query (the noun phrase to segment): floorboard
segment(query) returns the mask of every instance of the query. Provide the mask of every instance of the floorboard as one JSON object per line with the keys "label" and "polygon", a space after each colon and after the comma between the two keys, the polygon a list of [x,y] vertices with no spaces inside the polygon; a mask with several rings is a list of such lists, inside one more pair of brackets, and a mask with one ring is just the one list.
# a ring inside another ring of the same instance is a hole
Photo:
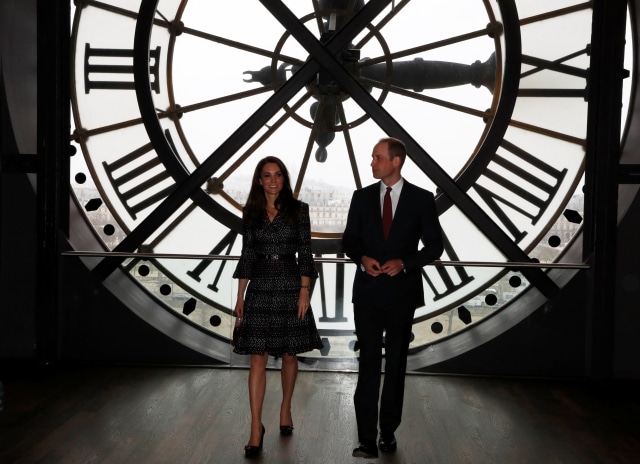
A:
{"label": "floorboard", "polygon": [[[404,421],[397,433],[399,451],[369,460],[350,457],[356,438],[353,398],[356,373],[300,371],[293,405],[294,435],[285,438],[278,436],[280,391],[278,370],[269,370],[264,415],[266,430],[263,453],[257,462],[327,464],[378,462],[383,463],[555,464],[640,463],[640,406],[636,385],[620,384],[604,386],[584,381],[492,378],[432,375],[407,375]],[[217,463],[244,463],[243,448],[248,439],[250,418],[247,400],[247,370],[215,367],[79,366],[43,371],[0,373],[5,389],[5,408],[0,414],[0,464],[106,463]]]}

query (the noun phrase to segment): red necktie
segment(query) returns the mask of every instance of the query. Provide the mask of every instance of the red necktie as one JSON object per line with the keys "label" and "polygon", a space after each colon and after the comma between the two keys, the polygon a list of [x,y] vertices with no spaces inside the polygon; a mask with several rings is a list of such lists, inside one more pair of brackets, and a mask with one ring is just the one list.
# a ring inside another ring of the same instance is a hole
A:
{"label": "red necktie", "polygon": [[383,202],[383,208],[382,217],[383,229],[385,240],[387,239],[391,227],[392,221],[392,206],[390,194],[391,191],[391,187],[387,187]]}

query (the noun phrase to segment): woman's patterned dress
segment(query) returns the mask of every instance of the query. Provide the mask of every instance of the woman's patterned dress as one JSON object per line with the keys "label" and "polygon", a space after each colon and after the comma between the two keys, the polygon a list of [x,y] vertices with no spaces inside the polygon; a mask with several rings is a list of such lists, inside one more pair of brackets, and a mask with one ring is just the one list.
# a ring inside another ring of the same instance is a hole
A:
{"label": "woman's patterned dress", "polygon": [[241,256],[233,277],[250,279],[245,296],[243,321],[233,352],[240,354],[261,354],[268,353],[272,355],[295,354],[323,348],[310,307],[303,320],[297,318],[301,276],[316,278],[318,274],[314,264],[311,252],[310,220],[308,204],[300,202],[299,223],[292,228],[279,213],[271,223],[265,211],[261,227],[249,227],[246,221],[243,221],[243,246]]}

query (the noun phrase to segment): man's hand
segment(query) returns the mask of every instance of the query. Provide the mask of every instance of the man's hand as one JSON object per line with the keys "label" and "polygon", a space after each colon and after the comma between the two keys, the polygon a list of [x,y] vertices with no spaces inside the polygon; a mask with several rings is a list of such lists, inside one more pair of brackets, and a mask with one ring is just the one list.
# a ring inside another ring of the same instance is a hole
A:
{"label": "man's hand", "polygon": [[399,259],[393,259],[384,263],[381,267],[381,272],[386,274],[393,277],[404,271],[404,265],[403,260]]}
{"label": "man's hand", "polygon": [[376,260],[372,258],[367,256],[362,256],[361,263],[364,267],[365,272],[371,276],[376,277],[383,273],[381,269],[380,263]]}

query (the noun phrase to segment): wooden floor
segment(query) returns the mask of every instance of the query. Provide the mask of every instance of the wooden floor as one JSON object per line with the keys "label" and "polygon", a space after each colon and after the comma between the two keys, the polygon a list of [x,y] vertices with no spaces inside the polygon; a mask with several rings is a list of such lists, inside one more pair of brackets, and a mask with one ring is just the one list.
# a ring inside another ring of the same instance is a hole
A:
{"label": "wooden floor", "polygon": [[[293,409],[295,433],[284,439],[278,435],[279,371],[269,371],[264,420],[266,431],[263,453],[258,463],[368,463],[535,463],[639,463],[640,455],[640,392],[633,386],[602,387],[589,382],[505,379],[450,376],[409,375],[407,379],[404,420],[397,434],[399,448],[395,454],[382,454],[377,460],[350,457],[356,438],[352,399],[357,374],[307,371],[299,374]],[[93,366],[14,374],[0,373],[5,389],[5,409],[0,414],[0,463],[143,463],[245,463],[242,450],[248,439],[247,371],[243,369],[190,367]]]}

